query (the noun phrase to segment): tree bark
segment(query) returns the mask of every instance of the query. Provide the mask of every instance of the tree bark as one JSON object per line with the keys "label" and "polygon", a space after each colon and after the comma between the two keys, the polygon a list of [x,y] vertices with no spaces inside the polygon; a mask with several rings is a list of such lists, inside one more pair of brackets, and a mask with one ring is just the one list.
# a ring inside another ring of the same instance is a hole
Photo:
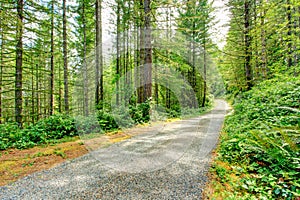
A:
{"label": "tree bark", "polygon": [[[36,113],[37,117],[36,115],[36,120],[39,120],[40,114],[40,107],[41,109],[40,100],[40,93],[38,92],[36,92]],[[35,72],[36,70],[35,78],[36,76],[36,83],[35,90],[38,91],[39,91],[39,80],[40,82],[39,75],[39,67],[37,63],[36,65],[35,68],[36,66]]]}
{"label": "tree bark", "polygon": [[63,0],[63,48],[64,66],[64,103],[65,111],[68,115],[69,113],[69,96],[68,79],[68,63],[67,46],[67,29],[66,8],[66,0]]}
{"label": "tree bark", "polygon": [[58,78],[59,88],[58,103],[58,112],[61,113],[62,111],[62,92],[63,88],[62,87],[62,81],[61,83],[62,78],[61,76],[62,76],[61,72],[62,74],[60,63],[58,66],[59,73],[58,71]]}
{"label": "tree bark", "polygon": [[120,71],[120,33],[120,12],[121,8],[120,7],[120,1],[118,1],[117,10],[117,41],[116,46],[117,50],[116,67],[116,76],[118,80],[116,82],[116,105],[119,105],[120,101],[120,87],[119,83]]}
{"label": "tree bark", "polygon": [[206,37],[204,37],[203,50],[204,50],[203,57],[204,66],[203,69],[203,80],[204,78],[203,83],[204,87],[203,88],[203,92],[202,107],[205,107],[206,98],[207,88],[207,62],[206,47]]}
{"label": "tree bark", "polygon": [[4,41],[4,37],[2,25],[2,20],[0,17],[0,23],[1,39],[1,45],[0,49],[1,47],[0,56],[0,124],[2,124],[2,85],[3,69],[3,55]]}
{"label": "tree bark", "polygon": [[244,5],[244,30],[245,48],[245,71],[247,90],[249,90],[253,86],[252,81],[252,77],[251,60],[251,48],[250,27],[250,2],[249,0],[245,0]]}
{"label": "tree bark", "polygon": [[103,105],[103,68],[102,41],[102,17],[101,13],[102,7],[102,0],[96,0],[96,13],[95,11],[96,19],[96,66],[96,75],[95,79],[96,89],[95,100],[96,98],[96,107],[102,109]]}
{"label": "tree bark", "polygon": [[287,62],[288,68],[292,67],[293,64],[291,63],[293,62],[292,59],[292,52],[293,54],[292,46],[292,25],[293,27],[292,20],[292,13],[291,4],[290,0],[287,0],[287,14],[288,24],[287,41],[288,44],[287,45],[288,50],[287,48],[288,53]]}
{"label": "tree bark", "polygon": [[150,9],[151,0],[145,0],[144,3],[145,23],[145,51],[144,70],[144,78],[146,85],[145,83],[144,96],[144,101],[149,99],[152,95],[152,43],[151,45],[152,38],[151,33],[152,35],[151,24],[151,7]]}
{"label": "tree bark", "polygon": [[[140,14],[141,23],[139,25],[140,32],[139,39],[139,83],[140,87],[138,89],[138,103],[143,103],[145,100],[145,80],[144,82],[145,74],[145,67],[144,69],[145,61],[145,19],[144,15],[145,15],[144,11],[141,11]],[[144,0],[140,0],[140,6],[139,10],[144,9]]]}
{"label": "tree bark", "polygon": [[[268,76],[267,61],[267,53],[266,48],[267,50],[266,43],[266,39],[265,22],[265,16],[266,12],[264,8],[263,9],[260,14],[261,20],[261,24],[260,22],[261,30],[261,45],[262,43],[261,56],[262,66],[264,78],[265,80]],[[264,6],[264,1],[262,0],[261,3],[262,6]]]}
{"label": "tree bark", "polygon": [[22,95],[22,75],[23,55],[23,18],[24,20],[23,11],[24,4],[23,0],[18,0],[17,3],[17,14],[18,18],[17,25],[17,32],[16,37],[17,41],[16,50],[16,65],[15,86],[15,115],[16,123],[17,121],[19,127],[22,127],[22,102],[23,104]]}
{"label": "tree bark", "polygon": [[89,104],[88,99],[89,95],[88,90],[88,71],[86,59],[87,49],[87,43],[86,30],[85,9],[85,3],[83,0],[82,5],[82,9],[83,27],[83,46],[84,50],[83,55],[83,69],[84,87],[83,97],[84,99],[84,115],[87,116],[89,115]]}
{"label": "tree bark", "polygon": [[51,5],[51,39],[51,47],[50,54],[51,52],[50,65],[50,103],[49,114],[52,115],[53,115],[54,111],[54,0],[52,0]]}

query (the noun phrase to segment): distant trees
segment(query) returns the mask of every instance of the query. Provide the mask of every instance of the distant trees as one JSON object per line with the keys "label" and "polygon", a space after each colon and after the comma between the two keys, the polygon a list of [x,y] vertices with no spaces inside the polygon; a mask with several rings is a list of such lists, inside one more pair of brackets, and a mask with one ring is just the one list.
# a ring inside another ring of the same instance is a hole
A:
{"label": "distant trees", "polygon": [[[208,56],[208,51],[212,48],[212,43],[211,39],[209,35],[209,29],[213,24],[214,17],[211,15],[213,11],[212,5],[206,0],[202,1],[188,0],[186,6],[180,9],[179,27],[181,31],[185,34],[190,42],[188,49],[190,51],[188,56],[188,60],[191,65],[191,68],[188,74],[190,83],[198,97],[198,104],[204,107],[205,105],[207,94],[207,78]],[[196,75],[201,72],[202,76],[200,78]]]}
{"label": "distant trees", "polygon": [[42,118],[54,114],[55,110],[62,111],[60,104],[63,99],[60,89],[60,83],[63,78],[59,75],[61,71],[63,52],[59,45],[62,38],[61,32],[62,16],[58,11],[63,10],[61,4],[54,0],[49,1],[48,3],[40,4],[35,1],[27,1],[19,0],[14,2],[8,1],[1,1],[0,5],[1,41],[1,72],[0,117],[2,122],[16,121],[21,127],[23,123],[33,123]]}
{"label": "distant trees", "polygon": [[[0,123],[15,121],[20,127],[24,124],[36,123],[40,119],[58,113],[89,115],[96,109],[110,109],[112,91],[116,90],[116,101],[117,105],[125,100],[132,106],[145,102],[155,96],[154,100],[161,103],[169,109],[178,109],[178,100],[171,90],[165,86],[159,85],[158,78],[159,65],[166,64],[180,72],[188,81],[197,95],[199,105],[205,105],[207,92],[206,79],[206,69],[209,58],[206,53],[211,44],[208,31],[211,21],[210,17],[211,9],[207,1],[200,3],[194,0],[190,0],[187,4],[180,2],[172,2],[152,0],[117,0],[113,2],[98,0],[86,0],[74,2],[51,0],[46,2],[18,0],[14,2],[4,0],[0,2],[0,117]],[[104,9],[112,11],[115,17],[110,19],[111,25],[110,34],[117,36],[113,43],[115,51],[108,62],[104,62],[103,39],[107,33],[103,30],[102,14]],[[187,36],[190,46],[185,46],[186,50],[175,52],[162,46],[158,48],[153,45],[166,36],[171,42],[174,28]],[[166,33],[163,37],[156,33],[160,27],[166,28]],[[131,94],[131,90],[137,86],[137,90]]]}
{"label": "distant trees", "polygon": [[294,1],[281,1],[283,2],[261,0],[257,1],[238,1],[232,0],[228,3],[231,13],[230,30],[227,37],[227,43],[225,47],[221,61],[221,66],[222,73],[226,81],[227,90],[235,92],[252,89],[250,88],[261,81],[272,77],[282,73],[289,73],[294,75],[299,73],[299,49],[295,48],[299,45],[299,34],[297,35],[299,27],[299,5]]}

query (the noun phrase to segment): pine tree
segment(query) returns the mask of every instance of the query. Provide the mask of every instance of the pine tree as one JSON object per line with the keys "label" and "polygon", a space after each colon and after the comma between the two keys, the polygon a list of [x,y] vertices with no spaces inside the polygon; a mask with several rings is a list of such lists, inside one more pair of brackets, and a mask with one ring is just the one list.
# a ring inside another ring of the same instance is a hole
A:
{"label": "pine tree", "polygon": [[69,113],[69,92],[68,67],[68,55],[67,50],[68,52],[67,45],[67,18],[66,14],[67,10],[66,0],[63,0],[63,50],[64,68],[64,108],[66,113]]}
{"label": "pine tree", "polygon": [[17,3],[17,11],[18,19],[16,29],[17,30],[16,37],[17,42],[16,49],[16,62],[15,91],[15,114],[16,122],[18,123],[19,127],[22,127],[22,110],[23,104],[22,85],[23,65],[23,26],[24,26],[23,22],[24,18],[23,14],[24,2],[23,0],[18,0]]}

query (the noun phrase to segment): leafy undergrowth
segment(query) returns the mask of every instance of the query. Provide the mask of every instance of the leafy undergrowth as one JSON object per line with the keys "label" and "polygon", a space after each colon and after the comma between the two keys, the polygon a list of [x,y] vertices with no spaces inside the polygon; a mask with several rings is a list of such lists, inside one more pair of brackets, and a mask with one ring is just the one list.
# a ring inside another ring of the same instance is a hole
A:
{"label": "leafy undergrowth", "polygon": [[54,115],[44,119],[39,120],[36,124],[25,125],[22,129],[18,127],[17,123],[10,123],[0,124],[0,150],[5,150],[10,148],[25,149],[44,144],[52,144],[63,138],[66,138],[93,133],[102,133],[117,130],[122,123],[129,127],[133,126],[137,124],[145,123],[149,121],[149,114],[150,104],[148,102],[129,107],[129,110],[131,120],[127,119],[122,108],[114,110],[114,116],[111,111],[103,110],[98,111],[96,115],[87,117],[80,116],[74,117],[61,114]]}
{"label": "leafy undergrowth", "polygon": [[38,145],[44,144],[55,143],[59,140],[63,138],[68,138],[73,137],[78,135],[75,125],[75,122],[73,118],[65,115],[54,115],[47,118],[43,119],[39,121],[35,124],[29,125],[20,130],[16,123],[12,123],[0,124],[0,150],[5,150],[10,148],[14,148],[21,149],[31,148]]}
{"label": "leafy undergrowth", "polygon": [[165,121],[168,119],[179,117],[190,117],[198,115],[206,111],[211,108],[212,100],[211,98],[207,98],[207,103],[205,108],[193,109],[171,109],[166,109],[162,106],[155,105],[152,109],[149,102],[141,103],[142,104],[131,105],[127,108],[123,106],[120,106],[114,109],[107,109],[99,110],[95,115],[91,115],[87,117],[83,116],[78,116],[74,117],[69,115],[57,114],[40,120],[34,124],[26,125],[22,128],[18,127],[17,123],[8,123],[0,124],[0,151],[12,148],[21,149],[25,149],[44,144],[52,144],[64,138],[68,138],[77,136],[86,137],[95,134],[100,135],[105,133],[119,130],[122,128],[128,128],[133,127],[139,124],[147,124],[150,120],[155,121]]}
{"label": "leafy undergrowth", "polygon": [[300,90],[300,80],[298,76],[297,78],[285,78],[269,80],[262,83],[256,86],[250,91],[243,93],[240,97],[235,99],[234,108],[234,113],[226,118],[224,127],[214,161],[211,168],[211,181],[207,187],[206,198],[213,199],[300,199]]}

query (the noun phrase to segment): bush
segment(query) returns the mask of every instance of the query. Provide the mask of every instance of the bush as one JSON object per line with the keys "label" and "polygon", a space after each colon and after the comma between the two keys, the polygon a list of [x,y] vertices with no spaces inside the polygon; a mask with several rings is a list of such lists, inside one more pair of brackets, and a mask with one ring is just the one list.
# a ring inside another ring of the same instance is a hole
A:
{"label": "bush", "polygon": [[27,132],[28,137],[31,138],[31,141],[39,143],[44,143],[49,140],[54,139],[60,139],[64,137],[66,137],[78,135],[75,124],[75,119],[69,116],[65,115],[54,115],[47,118],[41,120],[36,124],[28,127],[23,131]]}
{"label": "bush", "polygon": [[150,103],[151,102],[147,101],[146,102],[135,105],[131,105],[129,108],[129,113],[131,118],[134,122],[135,124],[146,123],[150,121]]}
{"label": "bush", "polygon": [[13,146],[13,144],[14,144],[22,138],[20,131],[16,123],[8,123],[4,124],[0,124],[0,150],[3,150]]}
{"label": "bush", "polygon": [[109,130],[117,129],[118,127],[118,126],[115,120],[114,119],[113,115],[104,110],[100,110],[99,112],[98,110],[98,114],[97,116],[99,124],[101,129],[106,131]]}
{"label": "bush", "polygon": [[16,148],[20,149],[29,148],[39,144],[50,142],[52,140],[60,139],[66,137],[78,135],[77,130],[76,132],[75,122],[73,118],[65,115],[54,115],[47,118],[39,120],[37,124],[28,126],[21,130],[16,124],[0,124],[0,149],[4,150],[8,148]]}
{"label": "bush", "polygon": [[85,134],[96,133],[101,133],[102,131],[100,127],[100,125],[97,116],[92,115],[87,117],[83,116],[78,116],[75,118],[76,126],[77,130],[79,135]]}
{"label": "bush", "polygon": [[227,134],[222,137],[219,153],[219,159],[229,163],[233,168],[242,167],[249,174],[242,179],[240,184],[237,184],[236,190],[246,191],[256,197],[262,197],[276,199],[292,199],[296,196],[300,196],[300,171],[299,173],[300,165],[300,133],[299,129],[300,125],[300,83],[299,79],[293,78],[287,78],[283,80],[274,79],[266,81],[256,86],[250,91],[243,93],[240,98],[235,100],[234,109],[234,114],[226,118],[224,130]]}

